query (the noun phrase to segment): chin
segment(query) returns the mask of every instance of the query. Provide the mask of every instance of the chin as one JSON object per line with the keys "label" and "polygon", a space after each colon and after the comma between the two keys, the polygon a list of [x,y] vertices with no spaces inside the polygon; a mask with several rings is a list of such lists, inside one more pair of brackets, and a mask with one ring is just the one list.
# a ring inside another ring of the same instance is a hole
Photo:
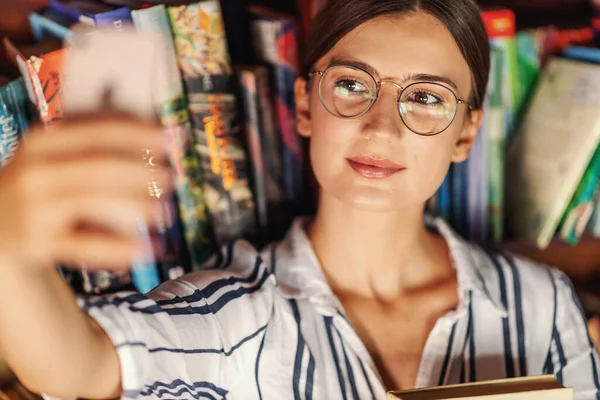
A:
{"label": "chin", "polygon": [[392,212],[398,211],[415,205],[421,203],[409,197],[399,195],[399,192],[391,192],[379,190],[372,188],[363,188],[365,187],[334,194],[337,199],[346,205],[361,211],[381,213]]}

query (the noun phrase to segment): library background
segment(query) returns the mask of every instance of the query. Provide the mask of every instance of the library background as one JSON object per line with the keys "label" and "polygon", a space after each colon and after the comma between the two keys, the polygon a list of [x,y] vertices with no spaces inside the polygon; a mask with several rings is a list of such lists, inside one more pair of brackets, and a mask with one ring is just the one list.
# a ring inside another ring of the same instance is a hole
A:
{"label": "library background", "polygon": [[[166,249],[166,256],[157,263],[137,265],[130,273],[109,273],[57,266],[77,293],[108,293],[129,288],[146,293],[161,282],[199,268],[217,247],[242,237],[259,246],[280,238],[295,215],[311,213],[315,205],[315,183],[308,167],[306,144],[295,132],[293,86],[308,24],[325,0],[206,0],[182,3],[154,0],[1,0],[0,5],[0,133],[0,168],[7,164],[33,124],[52,125],[63,116],[63,60],[75,38],[101,27],[118,30],[127,25],[137,30],[157,33],[166,39],[165,55],[171,55],[177,78],[171,82],[172,97],[158,111],[160,122],[176,142],[170,158],[176,180],[174,194],[165,198],[157,186],[149,182],[149,194],[159,198],[165,215],[177,222],[171,226],[163,224],[156,234]],[[502,248],[563,269],[575,284],[588,317],[600,316],[600,0],[479,0],[491,45],[491,71],[485,103],[486,117],[468,161],[453,165],[442,187],[428,203],[429,211],[447,220],[457,232],[474,241]],[[10,378],[10,371],[0,371],[0,399],[37,398]],[[214,129],[194,129],[210,120]],[[206,105],[218,97],[218,107]]]}

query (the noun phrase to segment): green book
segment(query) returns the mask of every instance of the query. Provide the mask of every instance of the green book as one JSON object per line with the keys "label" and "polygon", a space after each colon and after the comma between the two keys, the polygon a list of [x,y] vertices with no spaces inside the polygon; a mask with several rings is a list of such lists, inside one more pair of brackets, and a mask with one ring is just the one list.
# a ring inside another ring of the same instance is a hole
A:
{"label": "green book", "polygon": [[195,142],[192,136],[192,128],[190,115],[188,109],[188,100],[184,90],[182,78],[177,61],[173,36],[168,12],[166,7],[162,4],[151,7],[132,11],[132,18],[137,32],[159,33],[163,40],[164,53],[167,58],[168,72],[166,78],[169,95],[169,99],[161,104],[159,115],[162,124],[165,128],[171,142],[171,148],[170,161],[175,172],[175,186],[179,203],[179,210],[185,238],[191,260],[192,266],[197,268],[205,262],[215,250],[211,230],[211,226],[205,200],[204,184],[200,171],[201,160],[193,148]]}
{"label": "green book", "polygon": [[559,228],[559,233],[562,240],[570,244],[577,244],[587,225],[594,211],[594,202],[597,195],[600,190],[600,146],[598,146],[577,188],[575,193],[568,206],[562,218]]}

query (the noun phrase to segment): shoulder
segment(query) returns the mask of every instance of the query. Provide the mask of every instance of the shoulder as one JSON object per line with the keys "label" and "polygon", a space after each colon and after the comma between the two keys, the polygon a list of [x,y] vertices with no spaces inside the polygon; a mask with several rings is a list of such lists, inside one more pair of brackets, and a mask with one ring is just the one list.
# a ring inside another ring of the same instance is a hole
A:
{"label": "shoulder", "polygon": [[553,266],[526,258],[508,251],[487,248],[470,243],[468,244],[473,261],[472,267],[478,271],[490,296],[496,304],[504,308],[510,316],[523,313],[531,324],[540,324],[539,328],[547,327],[549,323],[555,323],[557,318],[561,318],[565,308],[574,311],[581,311],[581,306],[571,281],[564,272]]}
{"label": "shoulder", "polygon": [[526,258],[511,252],[496,248],[491,248],[469,243],[469,247],[474,261],[473,268],[477,269],[492,292],[501,297],[505,295],[521,296],[526,302],[549,304],[556,295],[557,288],[560,282],[568,282],[568,278],[559,270],[555,267]]}
{"label": "shoulder", "polygon": [[201,303],[206,305],[208,313],[216,314],[228,309],[237,312],[246,312],[248,308],[261,308],[270,307],[275,288],[275,280],[271,271],[270,260],[265,260],[264,256],[246,240],[236,240],[225,245],[196,271],[187,274],[179,278],[164,283],[152,291],[149,295],[163,307],[168,306],[170,302],[177,304],[181,307],[188,303]]}

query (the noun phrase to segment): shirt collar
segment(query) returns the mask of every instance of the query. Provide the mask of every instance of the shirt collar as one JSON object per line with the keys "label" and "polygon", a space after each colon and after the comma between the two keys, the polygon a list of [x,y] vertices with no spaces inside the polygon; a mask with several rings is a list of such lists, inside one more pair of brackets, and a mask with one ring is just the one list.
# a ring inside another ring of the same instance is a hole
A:
{"label": "shirt collar", "polygon": [[[282,294],[287,298],[300,299],[308,299],[327,308],[332,306],[338,310],[342,309],[340,302],[333,293],[326,280],[319,262],[306,233],[305,227],[310,218],[300,217],[295,219],[283,240],[272,250],[275,263],[272,263],[275,277]],[[491,303],[497,311],[503,315],[507,312],[499,298],[491,293],[481,272],[484,263],[491,261],[473,256],[475,246],[462,238],[441,218],[425,215],[425,222],[427,226],[436,230],[446,240],[452,261],[457,273],[457,279],[460,302],[465,306],[468,292],[478,293]]]}

